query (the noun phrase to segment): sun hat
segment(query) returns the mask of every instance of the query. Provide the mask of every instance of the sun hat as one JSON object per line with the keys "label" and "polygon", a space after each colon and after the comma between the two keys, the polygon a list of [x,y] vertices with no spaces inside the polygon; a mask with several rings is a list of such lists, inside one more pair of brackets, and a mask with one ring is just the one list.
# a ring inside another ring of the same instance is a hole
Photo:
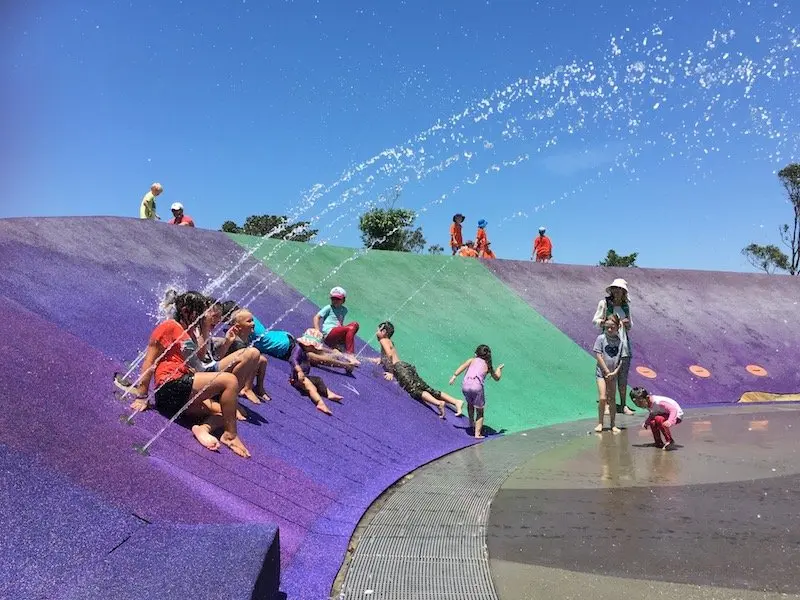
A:
{"label": "sun hat", "polygon": [[460,213],[456,213],[453,217],[453,222],[455,222],[458,217],[461,217],[462,221],[465,220],[465,216],[464,215]]}
{"label": "sun hat", "polygon": [[543,226],[539,227],[538,231],[541,233],[545,232],[546,230],[547,229]]}
{"label": "sun hat", "polygon": [[628,292],[628,288],[626,280],[622,278],[616,278],[606,289],[606,294],[611,294],[611,289],[615,287],[623,289],[626,292]]}
{"label": "sun hat", "polygon": [[339,286],[336,286],[330,290],[329,296],[332,298],[338,298],[342,299],[346,298],[346,293],[345,289]]}
{"label": "sun hat", "polygon": [[488,222],[484,219],[480,219],[477,224],[479,228],[483,228],[487,226],[488,224]]}
{"label": "sun hat", "polygon": [[322,334],[319,330],[309,327],[301,337],[297,338],[296,342],[304,346],[310,346],[316,349],[322,349]]}
{"label": "sun hat", "polygon": [[176,202],[171,205],[171,211],[180,211],[184,209],[183,205],[179,202]]}

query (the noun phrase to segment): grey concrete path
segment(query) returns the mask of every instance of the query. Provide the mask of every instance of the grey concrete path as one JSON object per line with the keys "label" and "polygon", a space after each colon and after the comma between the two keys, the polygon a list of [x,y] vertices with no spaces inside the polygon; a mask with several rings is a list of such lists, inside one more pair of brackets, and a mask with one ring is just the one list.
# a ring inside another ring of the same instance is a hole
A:
{"label": "grey concrete path", "polygon": [[493,439],[443,458],[409,475],[362,524],[338,599],[368,598],[372,600],[446,599],[633,598],[665,597],[764,600],[793,597],[797,590],[789,569],[798,559],[797,522],[789,508],[797,503],[800,443],[793,434],[800,426],[799,407],[786,405],[733,407],[687,411],[686,418],[674,431],[680,448],[672,453],[646,446],[651,440],[639,434],[643,416],[621,418],[623,433],[588,433],[594,422],[582,421]]}

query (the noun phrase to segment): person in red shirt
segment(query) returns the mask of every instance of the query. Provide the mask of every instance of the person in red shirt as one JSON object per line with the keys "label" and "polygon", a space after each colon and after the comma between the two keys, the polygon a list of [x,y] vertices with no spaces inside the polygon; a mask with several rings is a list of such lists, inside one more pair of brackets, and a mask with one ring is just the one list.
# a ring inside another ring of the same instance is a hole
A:
{"label": "person in red shirt", "polygon": [[450,246],[452,250],[452,254],[455,256],[463,244],[462,231],[462,224],[465,219],[465,215],[458,213],[453,216],[453,222],[450,228]]}
{"label": "person in red shirt", "polygon": [[196,227],[193,219],[189,216],[184,214],[184,208],[181,202],[176,202],[171,205],[171,211],[174,218],[169,220],[169,224],[192,227]]}
{"label": "person in red shirt", "polygon": [[549,237],[545,235],[546,230],[545,227],[539,227],[539,236],[535,238],[533,245],[532,260],[539,262],[546,263],[552,261],[552,243]]}
{"label": "person in red shirt", "polygon": [[482,253],[478,254],[480,258],[491,259],[496,259],[496,254],[490,249],[491,242],[487,241],[486,246]]}
{"label": "person in red shirt", "polygon": [[[200,346],[194,332],[200,322],[204,320],[210,303],[208,298],[197,292],[190,291],[174,297],[175,317],[159,324],[151,334],[139,378],[129,387],[136,395],[131,408],[138,411],[147,409],[150,381],[155,378],[155,404],[159,411],[171,418],[180,413],[201,422],[190,429],[197,441],[210,450],[217,450],[221,442],[239,456],[249,458],[250,453],[237,434],[237,408],[239,391],[248,377],[252,379],[258,364],[259,352],[254,348],[247,348],[221,362],[218,371],[205,371],[198,355]],[[209,401],[218,396],[224,431],[219,440],[212,435],[215,414]],[[228,372],[231,367],[236,373]]]}
{"label": "person in red shirt", "polygon": [[484,252],[488,243],[487,234],[486,236],[485,227],[489,224],[485,219],[481,219],[478,223],[478,227],[476,235],[475,245],[475,249],[479,256]]}

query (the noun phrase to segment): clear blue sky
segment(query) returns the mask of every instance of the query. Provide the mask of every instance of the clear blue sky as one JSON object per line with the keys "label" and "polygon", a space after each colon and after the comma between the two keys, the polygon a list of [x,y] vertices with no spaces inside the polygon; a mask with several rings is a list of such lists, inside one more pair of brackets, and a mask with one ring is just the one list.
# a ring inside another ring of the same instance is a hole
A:
{"label": "clear blue sky", "polygon": [[167,217],[169,203],[180,200],[201,227],[216,229],[228,218],[241,223],[250,214],[289,214],[301,207],[307,191],[320,184],[322,194],[300,217],[319,216],[320,237],[337,245],[359,246],[357,215],[385,189],[403,184],[399,205],[417,209],[428,241],[446,246],[452,213],[464,212],[469,237],[479,217],[490,220],[488,232],[499,257],[526,258],[537,226],[545,224],[554,241],[556,262],[593,264],[612,247],[623,253],[639,251],[641,266],[749,270],[739,251],[748,242],[777,242],[777,226],[791,216],[774,172],[800,157],[799,107],[800,13],[785,1],[690,0],[518,1],[413,0],[384,2],[316,1],[35,1],[3,2],[0,63],[4,80],[0,216],[137,214],[140,200],[153,180],[165,185],[158,212]]}

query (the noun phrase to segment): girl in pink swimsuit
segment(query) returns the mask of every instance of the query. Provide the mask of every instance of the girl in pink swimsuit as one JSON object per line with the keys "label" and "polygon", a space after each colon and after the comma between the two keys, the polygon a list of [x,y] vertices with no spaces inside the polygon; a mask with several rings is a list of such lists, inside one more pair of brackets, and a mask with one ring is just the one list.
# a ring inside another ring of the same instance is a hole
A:
{"label": "girl in pink swimsuit", "polygon": [[476,347],[475,356],[464,362],[455,372],[449,381],[452,386],[456,379],[465,369],[467,371],[462,383],[462,392],[468,404],[468,414],[471,426],[474,430],[474,437],[478,439],[483,438],[482,431],[484,416],[485,399],[484,390],[484,381],[487,374],[491,375],[496,381],[500,380],[504,365],[500,364],[497,368],[493,368],[491,350],[486,344]]}

